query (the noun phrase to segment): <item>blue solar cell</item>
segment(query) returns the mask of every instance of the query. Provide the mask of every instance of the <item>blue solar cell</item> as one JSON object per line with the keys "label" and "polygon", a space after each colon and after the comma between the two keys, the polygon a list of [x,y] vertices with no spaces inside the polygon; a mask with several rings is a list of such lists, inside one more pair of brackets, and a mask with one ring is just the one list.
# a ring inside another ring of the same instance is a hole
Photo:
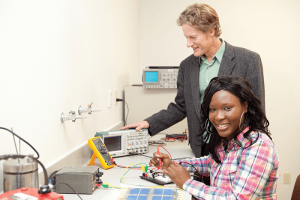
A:
{"label": "blue solar cell", "polygon": [[137,196],[128,196],[126,200],[137,200]]}
{"label": "blue solar cell", "polygon": [[164,190],[163,194],[166,195],[173,195],[173,190],[171,189],[164,189]]}
{"label": "blue solar cell", "polygon": [[129,193],[130,194],[139,194],[140,192],[140,188],[133,188],[135,189],[131,189]]}
{"label": "blue solar cell", "polygon": [[154,189],[154,193],[152,194],[157,195],[162,195],[163,193],[163,189]]}
{"label": "blue solar cell", "polygon": [[139,195],[138,200],[147,200],[148,196],[140,196]]}
{"label": "blue solar cell", "polygon": [[149,194],[150,189],[141,189],[140,194]]}
{"label": "blue solar cell", "polygon": [[152,200],[162,200],[162,196],[153,196]]}
{"label": "blue solar cell", "polygon": [[173,197],[165,196],[161,199],[164,200],[173,200]]}

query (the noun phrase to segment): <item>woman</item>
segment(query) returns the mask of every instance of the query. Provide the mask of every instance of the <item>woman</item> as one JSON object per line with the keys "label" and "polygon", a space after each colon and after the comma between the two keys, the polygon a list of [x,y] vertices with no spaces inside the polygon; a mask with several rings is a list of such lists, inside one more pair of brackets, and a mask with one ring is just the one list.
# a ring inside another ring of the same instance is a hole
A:
{"label": "woman", "polygon": [[[177,186],[185,190],[198,199],[277,199],[276,190],[279,173],[278,169],[279,161],[277,153],[267,128],[269,123],[260,105],[260,102],[253,93],[250,85],[247,81],[240,77],[216,77],[211,80],[209,85],[205,91],[205,95],[201,109],[202,119],[205,123],[201,128],[202,134],[206,131],[210,133],[207,137],[209,155],[204,157],[189,160],[171,161],[168,155],[160,153],[159,155],[155,152],[153,157],[150,161],[149,165],[158,167],[158,159],[161,159],[164,172],[168,175]],[[201,176],[211,176],[211,186],[207,186],[200,182],[191,179],[189,172],[194,172],[196,169]]]}

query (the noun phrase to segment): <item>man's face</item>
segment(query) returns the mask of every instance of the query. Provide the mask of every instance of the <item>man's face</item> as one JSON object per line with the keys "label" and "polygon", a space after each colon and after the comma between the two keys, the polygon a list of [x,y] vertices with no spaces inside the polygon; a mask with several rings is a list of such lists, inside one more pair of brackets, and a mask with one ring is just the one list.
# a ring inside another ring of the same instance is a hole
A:
{"label": "man's face", "polygon": [[198,57],[209,52],[212,44],[212,40],[208,33],[204,33],[196,28],[187,24],[183,24],[182,27],[184,35],[187,39],[187,45],[188,49],[190,47],[193,49],[195,58],[196,57]]}

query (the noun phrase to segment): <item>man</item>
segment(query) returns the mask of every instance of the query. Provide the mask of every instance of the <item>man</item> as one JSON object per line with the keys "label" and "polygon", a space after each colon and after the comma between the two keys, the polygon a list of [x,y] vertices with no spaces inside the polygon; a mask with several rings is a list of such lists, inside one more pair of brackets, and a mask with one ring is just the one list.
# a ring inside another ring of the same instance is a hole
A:
{"label": "man", "polygon": [[196,157],[207,155],[204,148],[205,144],[200,128],[200,124],[205,123],[201,121],[201,104],[203,100],[205,89],[213,77],[220,76],[239,76],[247,80],[251,85],[254,93],[261,102],[262,108],[265,109],[265,104],[264,81],[262,63],[259,54],[243,48],[233,46],[219,38],[221,34],[219,18],[216,12],[211,6],[204,4],[195,4],[190,6],[180,14],[176,24],[182,27],[184,35],[187,39],[187,47],[191,47],[194,53],[181,62],[178,75],[177,88],[177,94],[175,99],[175,103],[170,103],[167,110],[162,110],[141,122],[139,122],[123,127],[122,130],[135,127],[137,131],[143,128],[148,128],[150,135],[154,135],[166,129],[187,117],[189,133],[189,142]]}

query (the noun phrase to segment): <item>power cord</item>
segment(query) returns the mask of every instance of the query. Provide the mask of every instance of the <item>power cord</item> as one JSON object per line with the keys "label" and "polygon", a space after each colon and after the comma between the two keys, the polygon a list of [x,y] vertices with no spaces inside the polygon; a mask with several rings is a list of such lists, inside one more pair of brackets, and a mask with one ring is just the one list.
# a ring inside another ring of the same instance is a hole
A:
{"label": "power cord", "polygon": [[[128,112],[127,113],[124,124],[126,127],[127,123],[127,119],[129,114],[129,107],[126,101],[123,99],[116,98],[116,100],[117,102],[122,101],[124,101],[127,107]],[[124,108],[124,110],[125,110],[125,109]]]}
{"label": "power cord", "polygon": [[28,145],[36,152],[37,156],[38,157],[34,157],[35,159],[39,159],[39,154],[35,148],[29,143],[25,140],[12,131],[6,128],[2,127],[0,127],[0,129],[6,130],[7,131],[11,133],[15,136],[17,137]]}
{"label": "power cord", "polygon": [[82,200],[82,199],[78,193],[69,185],[66,183],[57,183],[52,187],[55,187],[59,184],[63,184],[68,186],[73,192],[77,194],[78,197]]}

